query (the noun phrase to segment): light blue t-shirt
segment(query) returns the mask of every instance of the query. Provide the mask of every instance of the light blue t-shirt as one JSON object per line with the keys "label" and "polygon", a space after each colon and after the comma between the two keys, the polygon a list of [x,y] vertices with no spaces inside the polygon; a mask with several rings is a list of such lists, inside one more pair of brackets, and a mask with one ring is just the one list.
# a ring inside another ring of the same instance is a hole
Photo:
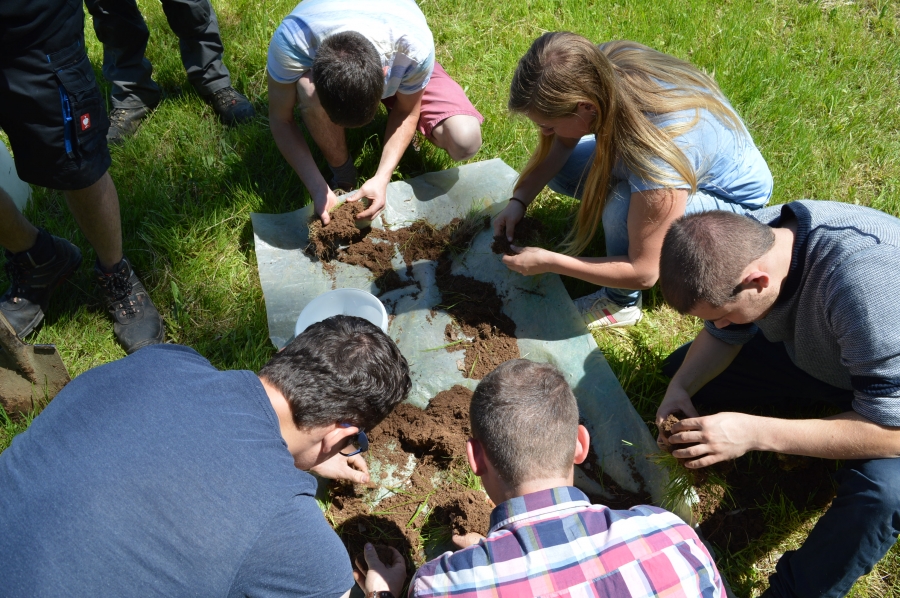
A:
{"label": "light blue t-shirt", "polygon": [[[743,124],[740,130],[733,130],[725,125],[706,109],[699,109],[699,120],[690,130],[674,139],[675,144],[682,150],[696,173],[699,188],[716,194],[750,209],[762,208],[772,196],[773,178],[766,162]],[[632,193],[665,187],[685,189],[691,188],[669,164],[660,159],[655,163],[667,174],[667,185],[645,180],[638,175],[629,171],[619,159],[611,172],[614,178],[628,181]],[[692,109],[666,114],[648,116],[652,122],[661,128],[691,121],[697,113]]]}
{"label": "light blue t-shirt", "polygon": [[350,560],[337,535],[330,529],[314,498],[317,485],[312,475],[297,469],[280,432],[277,416],[257,375],[247,371],[219,371],[192,349],[175,345],[154,345],[114,362],[91,369],[72,380],[0,457],[0,596],[115,598],[169,596],[267,597],[340,596],[354,585]]}
{"label": "light blue t-shirt", "polygon": [[413,0],[304,0],[285,18],[277,29],[269,45],[267,67],[270,76],[277,82],[286,84],[295,82],[311,68],[319,45],[330,35],[346,31],[354,31],[366,37],[375,47],[381,58],[382,66],[387,68],[382,98],[392,97],[397,93],[412,94],[424,89],[430,79],[434,67],[435,53],[433,37],[424,15]]}

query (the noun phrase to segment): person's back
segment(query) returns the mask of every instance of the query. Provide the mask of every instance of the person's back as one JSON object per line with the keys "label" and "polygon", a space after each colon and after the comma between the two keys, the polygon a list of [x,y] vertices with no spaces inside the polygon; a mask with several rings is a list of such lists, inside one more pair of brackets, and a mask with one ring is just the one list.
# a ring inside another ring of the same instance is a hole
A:
{"label": "person's back", "polygon": [[322,517],[314,498],[316,483],[311,475],[296,468],[279,430],[278,420],[259,377],[248,371],[218,371],[192,349],[161,344],[84,373],[70,383],[0,457],[0,562],[4,563],[0,592],[4,596],[95,596],[278,595],[281,588],[310,588],[309,595],[342,595],[353,582],[345,550]]}
{"label": "person's back", "polygon": [[446,596],[472,598],[504,596],[571,596],[623,598],[634,596],[724,597],[722,580],[711,557],[693,530],[676,516],[656,507],[639,506],[627,511],[612,510],[602,505],[592,505],[582,491],[573,487],[573,465],[586,459],[590,441],[585,427],[579,426],[576,400],[562,375],[550,365],[515,360],[504,363],[481,381],[473,396],[470,413],[473,436],[468,445],[469,462],[497,506],[492,514],[489,536],[455,553],[447,553],[421,567],[410,584],[410,595],[419,598]]}

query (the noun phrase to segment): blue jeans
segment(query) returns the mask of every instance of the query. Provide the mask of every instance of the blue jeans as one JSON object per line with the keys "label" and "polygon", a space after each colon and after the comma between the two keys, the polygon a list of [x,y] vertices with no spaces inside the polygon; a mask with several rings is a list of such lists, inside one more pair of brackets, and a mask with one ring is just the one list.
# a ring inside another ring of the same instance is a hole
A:
{"label": "blue jeans", "polygon": [[[843,461],[843,467],[834,475],[838,486],[837,494],[828,510],[818,521],[799,550],[785,552],[777,564],[764,598],[835,598],[845,596],[857,579],[869,572],[894,544],[900,532],[900,458]],[[692,402],[702,412],[751,411],[754,406],[785,407],[810,406],[817,402],[830,403],[849,412],[853,395],[852,391],[833,387],[809,375],[792,362],[782,342],[771,343],[759,332],[750,342],[743,346],[734,361],[718,376],[709,382],[692,397]],[[662,370],[664,375],[673,376],[687,354],[688,342],[665,359]]]}
{"label": "blue jeans", "polygon": [[[607,256],[627,256],[629,247],[627,221],[631,197],[631,190],[627,181],[613,182],[602,215],[602,224],[604,232]],[[594,157],[595,140],[592,134],[581,139],[563,167],[548,185],[552,191],[580,200],[585,182]],[[689,197],[684,214],[689,214],[713,210],[724,210],[742,214],[751,211],[737,203],[707,191],[699,190]],[[607,295],[616,303],[624,307],[635,305],[640,297],[640,290],[635,290],[607,287]]]}

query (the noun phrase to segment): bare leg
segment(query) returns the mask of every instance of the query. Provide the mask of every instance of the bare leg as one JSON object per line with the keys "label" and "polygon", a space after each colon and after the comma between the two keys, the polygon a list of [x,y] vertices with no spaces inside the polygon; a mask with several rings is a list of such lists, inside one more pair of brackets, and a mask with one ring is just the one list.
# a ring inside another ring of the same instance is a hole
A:
{"label": "bare leg", "polygon": [[436,146],[446,150],[454,161],[462,161],[473,157],[481,147],[482,143],[480,123],[473,115],[458,114],[441,121],[432,131],[431,140]]}
{"label": "bare leg", "polygon": [[302,118],[305,125],[330,166],[339,167],[345,164],[349,157],[344,128],[332,123],[318,99],[314,86],[306,76],[298,81],[298,102]]}
{"label": "bare leg", "polygon": [[101,268],[110,272],[123,258],[121,225],[118,196],[115,186],[108,171],[94,184],[84,189],[64,192],[69,208],[80,228],[96,252]]}
{"label": "bare leg", "polygon": [[36,243],[38,231],[19,211],[12,199],[4,190],[0,187],[0,245],[12,253],[18,253],[32,248]]}

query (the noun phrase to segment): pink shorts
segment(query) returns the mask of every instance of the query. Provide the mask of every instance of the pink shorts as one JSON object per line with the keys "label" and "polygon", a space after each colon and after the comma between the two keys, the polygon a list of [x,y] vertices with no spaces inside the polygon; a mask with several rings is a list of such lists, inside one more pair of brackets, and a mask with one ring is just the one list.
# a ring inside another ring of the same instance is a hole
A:
{"label": "pink shorts", "polygon": [[[432,131],[437,125],[451,116],[460,115],[469,115],[478,119],[479,123],[483,123],[484,118],[470,102],[461,86],[449,76],[439,63],[435,62],[432,75],[424,90],[417,130],[430,139]],[[382,99],[383,104],[390,110],[395,102],[395,96]]]}

